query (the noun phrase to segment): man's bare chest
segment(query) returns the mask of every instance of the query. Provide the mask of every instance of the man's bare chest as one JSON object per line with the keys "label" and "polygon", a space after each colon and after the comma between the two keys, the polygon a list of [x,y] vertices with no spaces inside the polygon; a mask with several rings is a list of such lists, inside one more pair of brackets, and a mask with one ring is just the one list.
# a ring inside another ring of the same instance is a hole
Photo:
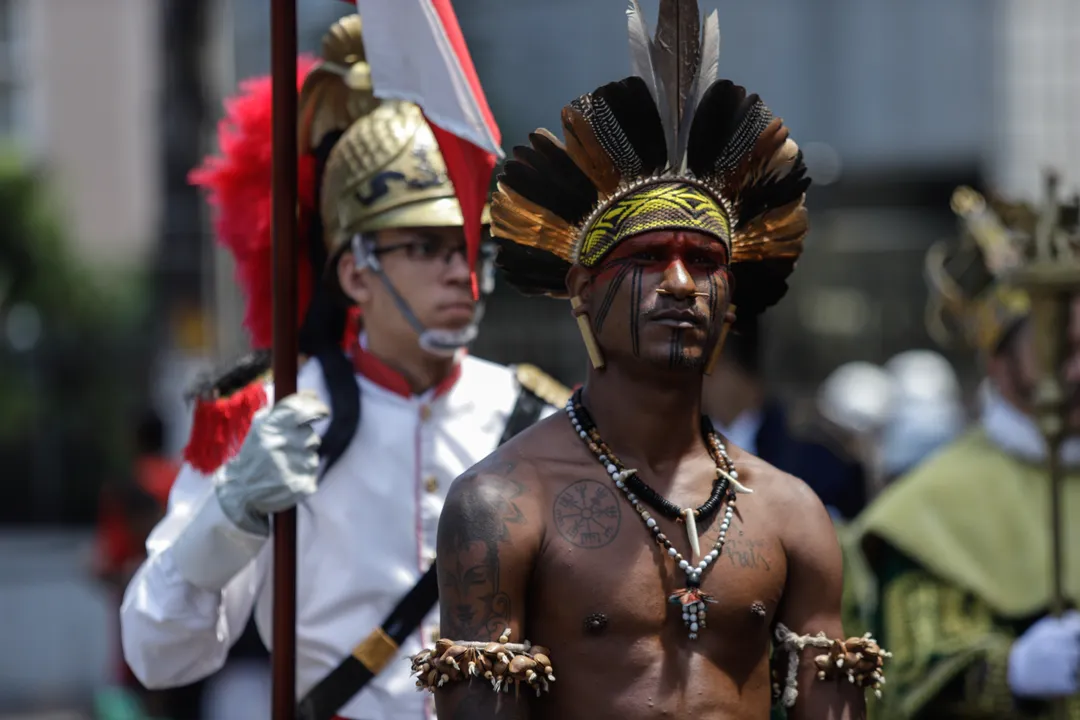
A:
{"label": "man's bare chest", "polygon": [[[677,602],[678,593],[690,585],[687,571],[712,552],[719,553],[701,574],[700,589],[707,597],[707,619],[700,622],[699,638],[706,643],[710,634],[757,636],[766,631],[782,597],[787,566],[781,543],[754,495],[740,496],[722,544],[718,543],[724,509],[698,527],[701,556],[693,554],[685,525],[649,512],[670,545],[657,541],[658,536],[612,484],[591,478],[562,483],[551,496],[545,545],[533,575],[531,619],[562,634],[602,635],[615,633],[641,637],[674,632],[685,635],[684,610]],[[673,558],[669,547],[674,547],[680,555]],[[686,559],[688,568],[680,567],[680,558]]]}

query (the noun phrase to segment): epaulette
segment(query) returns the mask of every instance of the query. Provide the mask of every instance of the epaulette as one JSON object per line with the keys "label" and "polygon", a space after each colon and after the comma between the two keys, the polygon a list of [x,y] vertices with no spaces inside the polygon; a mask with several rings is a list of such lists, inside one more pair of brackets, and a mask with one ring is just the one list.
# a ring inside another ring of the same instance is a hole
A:
{"label": "epaulette", "polygon": [[271,375],[262,356],[247,357],[214,382],[204,384],[193,393],[195,405],[189,441],[183,452],[183,459],[196,470],[205,475],[212,474],[238,452],[250,428],[255,414],[270,402],[264,386]]}
{"label": "epaulette", "polygon": [[572,390],[561,383],[532,364],[520,364],[515,367],[516,378],[520,386],[546,403],[557,408],[563,407],[572,395]]}

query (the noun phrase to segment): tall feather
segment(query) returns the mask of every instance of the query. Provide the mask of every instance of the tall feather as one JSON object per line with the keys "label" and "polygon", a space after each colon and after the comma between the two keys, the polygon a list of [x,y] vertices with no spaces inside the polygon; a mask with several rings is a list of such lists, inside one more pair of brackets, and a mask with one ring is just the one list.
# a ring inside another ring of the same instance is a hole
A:
{"label": "tall feather", "polygon": [[629,42],[632,72],[644,80],[658,108],[664,103],[664,89],[658,85],[659,78],[653,60],[653,49],[644,15],[637,0],[630,0],[630,5],[627,10]]}
{"label": "tall feather", "polygon": [[705,21],[699,64],[689,95],[686,99],[680,124],[676,155],[679,160],[678,170],[685,171],[687,166],[686,155],[690,131],[693,120],[701,101],[709,87],[719,79],[719,59],[721,39],[719,25],[718,13],[714,10]]}
{"label": "tall feather", "polygon": [[677,154],[679,132],[687,99],[690,95],[697,73],[701,54],[700,35],[700,18],[697,0],[661,0],[658,24],[654,44],[654,63],[661,83],[665,89],[664,105],[660,108],[666,136],[669,164],[673,167],[681,166],[681,159]]}

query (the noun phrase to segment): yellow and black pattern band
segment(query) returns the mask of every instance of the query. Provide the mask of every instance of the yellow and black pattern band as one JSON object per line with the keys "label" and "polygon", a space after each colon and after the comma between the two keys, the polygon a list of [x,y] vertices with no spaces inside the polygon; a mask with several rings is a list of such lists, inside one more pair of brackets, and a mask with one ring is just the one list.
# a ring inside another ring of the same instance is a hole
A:
{"label": "yellow and black pattern band", "polygon": [[686,230],[712,235],[730,247],[731,228],[728,216],[721,204],[702,189],[693,184],[671,182],[644,186],[611,203],[586,230],[578,256],[578,262],[587,267],[593,267],[616,245],[627,238],[649,232],[663,230]]}

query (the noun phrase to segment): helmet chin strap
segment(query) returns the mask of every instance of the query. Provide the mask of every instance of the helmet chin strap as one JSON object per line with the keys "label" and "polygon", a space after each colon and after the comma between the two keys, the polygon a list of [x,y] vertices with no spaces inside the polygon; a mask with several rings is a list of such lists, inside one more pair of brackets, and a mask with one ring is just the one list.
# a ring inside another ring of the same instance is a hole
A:
{"label": "helmet chin strap", "polygon": [[473,318],[466,326],[458,329],[428,328],[422,324],[406,301],[396,289],[384,272],[378,258],[372,250],[374,244],[359,233],[352,238],[352,250],[357,267],[370,269],[381,281],[405,319],[419,336],[419,344],[422,349],[432,354],[443,357],[451,357],[474,340],[478,334],[478,326],[484,315],[486,299],[494,287],[494,253],[482,248],[480,259],[480,297],[477,302]]}

